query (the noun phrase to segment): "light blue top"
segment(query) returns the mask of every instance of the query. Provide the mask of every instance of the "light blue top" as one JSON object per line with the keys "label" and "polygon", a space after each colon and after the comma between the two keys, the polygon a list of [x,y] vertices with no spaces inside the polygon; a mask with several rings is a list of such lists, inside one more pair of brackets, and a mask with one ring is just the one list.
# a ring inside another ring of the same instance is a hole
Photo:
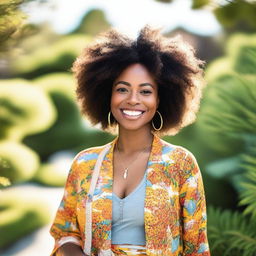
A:
{"label": "light blue top", "polygon": [[111,236],[112,244],[123,244],[142,245],[146,244],[145,238],[144,217],[144,206],[146,183],[146,172],[143,178],[139,185],[126,197],[121,199],[113,192],[112,217],[112,225]]}

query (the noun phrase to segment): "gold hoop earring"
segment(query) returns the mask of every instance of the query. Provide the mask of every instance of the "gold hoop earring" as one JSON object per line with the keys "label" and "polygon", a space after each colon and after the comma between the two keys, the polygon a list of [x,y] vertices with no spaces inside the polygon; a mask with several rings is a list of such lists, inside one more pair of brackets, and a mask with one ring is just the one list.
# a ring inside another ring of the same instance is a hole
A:
{"label": "gold hoop earring", "polygon": [[108,116],[108,125],[111,126],[112,125],[111,122],[111,111],[109,111]]}
{"label": "gold hoop earring", "polygon": [[153,120],[152,118],[152,122],[151,122],[154,129],[154,130],[159,131],[162,129],[163,125],[163,120],[162,116],[159,111],[156,111],[157,114],[158,112],[160,119],[161,123],[159,128],[156,128],[153,122]]}

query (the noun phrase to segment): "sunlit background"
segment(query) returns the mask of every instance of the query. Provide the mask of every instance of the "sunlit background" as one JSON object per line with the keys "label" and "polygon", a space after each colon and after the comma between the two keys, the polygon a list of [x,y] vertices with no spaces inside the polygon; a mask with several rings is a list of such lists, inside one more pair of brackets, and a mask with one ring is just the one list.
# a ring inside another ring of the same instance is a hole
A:
{"label": "sunlit background", "polygon": [[205,72],[206,85],[197,121],[184,129],[177,135],[165,137],[168,142],[182,146],[190,150],[196,156],[203,176],[208,208],[208,234],[212,256],[256,256],[256,1],[250,0],[115,0],[47,0],[1,0],[0,5],[0,206],[0,255],[9,256],[49,255],[53,246],[53,241],[48,232],[63,193],[63,188],[72,159],[82,149],[109,142],[114,137],[90,125],[88,121],[81,116],[75,100],[75,82],[70,71],[72,63],[85,46],[99,33],[113,27],[134,38],[145,24],[161,27],[166,36],[180,35],[195,47],[197,56],[206,61]]}

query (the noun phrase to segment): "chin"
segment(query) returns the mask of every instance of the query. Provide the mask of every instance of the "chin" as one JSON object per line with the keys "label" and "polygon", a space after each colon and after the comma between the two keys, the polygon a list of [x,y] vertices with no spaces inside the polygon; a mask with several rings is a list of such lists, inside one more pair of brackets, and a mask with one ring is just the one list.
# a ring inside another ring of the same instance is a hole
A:
{"label": "chin", "polygon": [[119,129],[130,131],[135,131],[133,132],[141,130],[146,130],[151,131],[151,126],[147,125],[143,126],[129,125],[120,125],[119,123]]}

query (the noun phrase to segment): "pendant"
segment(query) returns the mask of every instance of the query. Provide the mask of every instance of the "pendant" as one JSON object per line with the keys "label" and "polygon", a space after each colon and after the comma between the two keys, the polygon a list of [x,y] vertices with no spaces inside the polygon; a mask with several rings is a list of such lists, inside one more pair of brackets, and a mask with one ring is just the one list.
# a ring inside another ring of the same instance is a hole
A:
{"label": "pendant", "polygon": [[128,169],[127,167],[124,171],[124,173],[123,178],[126,179],[128,174]]}

